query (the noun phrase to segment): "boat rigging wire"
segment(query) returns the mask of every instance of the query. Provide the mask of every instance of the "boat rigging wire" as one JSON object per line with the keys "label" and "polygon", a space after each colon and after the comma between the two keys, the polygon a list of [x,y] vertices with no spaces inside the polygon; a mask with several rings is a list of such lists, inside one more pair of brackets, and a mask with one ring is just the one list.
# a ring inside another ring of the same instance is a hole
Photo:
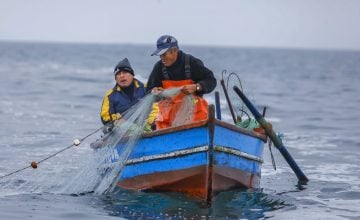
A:
{"label": "boat rigging wire", "polygon": [[[226,87],[227,91],[232,91],[230,90],[229,89],[229,82],[232,76],[236,77],[238,81],[239,85],[241,91],[243,92],[243,89],[241,80],[237,73],[233,72],[232,72],[228,75],[227,80]],[[244,104],[242,101],[241,106],[242,107],[237,109],[241,112],[241,114],[239,119],[241,122],[241,119],[243,115],[243,113],[245,113],[249,116],[249,114],[247,114],[244,109]],[[226,74],[226,69],[225,72]],[[223,73],[224,75],[224,70]],[[249,118],[251,117],[249,117],[247,117]]]}
{"label": "boat rigging wire", "polygon": [[228,104],[229,110],[231,114],[234,124],[236,124],[237,120],[231,103],[230,99],[228,95],[227,89],[224,82],[224,74],[226,74],[226,70],[223,70],[222,73],[222,79],[220,81],[222,87],[224,92],[224,94],[226,98],[226,100]]}
{"label": "boat rigging wire", "polygon": [[[239,121],[242,121],[243,114],[247,115],[248,121],[247,125],[243,126],[246,128],[249,127],[251,121],[251,117],[249,115],[244,109],[244,102],[242,102],[240,107],[235,108],[240,112],[241,112],[240,119]],[[227,77],[226,90],[230,91],[229,90],[229,85],[230,79],[232,76],[237,78],[237,79],[239,83],[240,89],[243,93],[243,89],[241,80],[237,73],[233,72],[231,72]],[[268,145],[271,157],[272,166],[275,171],[277,169],[275,161],[272,150],[272,141],[269,139]],[[226,70],[225,69],[222,73],[222,78],[224,78],[224,74],[226,74]],[[266,107],[263,110],[263,117],[265,117]],[[237,111],[236,113],[238,113]]]}

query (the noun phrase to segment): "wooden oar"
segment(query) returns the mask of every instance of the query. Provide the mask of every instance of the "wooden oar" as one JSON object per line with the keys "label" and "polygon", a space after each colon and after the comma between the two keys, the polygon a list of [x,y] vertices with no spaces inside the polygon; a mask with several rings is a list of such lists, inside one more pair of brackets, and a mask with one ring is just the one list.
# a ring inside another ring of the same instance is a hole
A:
{"label": "wooden oar", "polygon": [[280,138],[278,137],[273,129],[271,124],[267,122],[254,106],[248,99],[241,91],[237,86],[232,87],[234,90],[242,100],[250,111],[251,111],[255,118],[259,123],[265,131],[268,136],[275,146],[280,152],[284,158],[290,166],[298,178],[299,181],[306,182],[308,181],[308,179],[299,167],[295,161],[285,147],[282,142]]}

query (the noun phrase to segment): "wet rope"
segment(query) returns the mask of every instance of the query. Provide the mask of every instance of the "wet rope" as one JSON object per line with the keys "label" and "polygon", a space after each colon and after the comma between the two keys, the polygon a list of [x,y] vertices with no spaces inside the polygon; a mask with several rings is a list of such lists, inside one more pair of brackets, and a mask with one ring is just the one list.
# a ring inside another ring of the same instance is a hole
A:
{"label": "wet rope", "polygon": [[[228,75],[227,80],[227,82],[226,87],[228,91],[232,91],[230,90],[229,89],[229,82],[232,77],[233,76],[234,78],[235,76],[238,81],[239,87],[240,85],[240,90],[243,91],[243,88],[241,80],[237,73],[233,72],[232,72]],[[249,115],[245,112],[244,108],[244,104],[242,101],[241,106],[242,107],[237,109],[241,112],[241,114],[238,119],[239,120],[241,121],[243,119],[241,119],[243,115],[243,113],[247,114],[247,116]],[[226,70],[225,73],[226,75]],[[224,72],[223,73],[224,75]]]}
{"label": "wet rope", "polygon": [[272,165],[274,170],[276,171],[276,165],[272,150],[272,140],[271,142],[270,138],[268,138],[269,144],[268,144],[271,157]]}
{"label": "wet rope", "polygon": [[37,162],[36,161],[32,161],[30,165],[14,171],[2,176],[0,176],[0,180],[4,178],[12,175],[18,173],[31,167],[34,169],[36,169],[38,165],[39,164],[61,153],[73,147],[74,146],[79,146],[84,140],[93,135],[107,126],[107,124],[103,126],[90,133],[84,137],[80,139],[75,139],[72,144],[56,152],[41,160]]}

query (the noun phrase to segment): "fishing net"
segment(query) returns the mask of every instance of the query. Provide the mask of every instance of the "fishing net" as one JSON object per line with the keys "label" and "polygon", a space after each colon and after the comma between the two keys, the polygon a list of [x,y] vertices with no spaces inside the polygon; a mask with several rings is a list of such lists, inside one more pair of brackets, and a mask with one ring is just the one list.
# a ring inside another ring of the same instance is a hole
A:
{"label": "fishing net", "polygon": [[[143,98],[122,115],[122,119],[115,121],[110,132],[103,135],[103,137],[95,142],[98,144],[96,149],[84,148],[78,148],[74,150],[65,151],[50,160],[45,161],[35,170],[27,169],[15,175],[0,179],[0,187],[2,192],[7,191],[11,194],[12,192],[19,193],[43,193],[78,194],[90,192],[94,192],[100,194],[112,192],[128,158],[139,140],[145,132],[151,132],[153,123],[154,125],[156,117],[149,121],[149,115],[157,116],[158,112],[155,107],[162,102],[169,103],[182,92],[180,88],[166,89],[160,93],[153,93],[149,94]],[[191,95],[182,95],[181,104],[177,110],[171,126],[178,126],[192,122],[192,116],[194,112],[194,97]],[[38,161],[45,156],[41,155],[37,155]]]}
{"label": "fishing net", "polygon": [[[128,158],[139,140],[145,132],[149,132],[149,123],[155,123],[148,120],[149,115],[153,114],[154,108],[159,102],[171,103],[173,98],[180,94],[180,88],[166,89],[160,93],[151,93],[146,96],[122,115],[123,117],[114,123],[111,132],[107,133],[100,141],[99,145],[95,147],[95,162],[87,167],[85,172],[79,172],[77,176],[70,183],[65,191],[71,190],[76,192],[80,190],[93,191],[98,194],[112,192],[115,188],[117,179],[119,178]],[[178,126],[191,123],[194,109],[194,101],[192,95],[185,95],[181,101],[181,107],[176,111],[176,116],[173,121],[172,126]],[[85,178],[89,181],[84,181]]]}

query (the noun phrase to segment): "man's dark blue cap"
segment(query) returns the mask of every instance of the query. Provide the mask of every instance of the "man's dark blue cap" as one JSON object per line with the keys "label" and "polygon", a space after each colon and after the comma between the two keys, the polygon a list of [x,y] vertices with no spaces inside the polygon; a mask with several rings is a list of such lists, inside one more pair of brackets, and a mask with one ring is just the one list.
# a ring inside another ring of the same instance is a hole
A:
{"label": "man's dark blue cap", "polygon": [[155,55],[160,56],[165,53],[168,49],[173,48],[178,48],[178,43],[176,39],[172,36],[168,35],[164,35],[160,37],[159,38],[157,41],[157,49],[150,55],[153,56]]}

